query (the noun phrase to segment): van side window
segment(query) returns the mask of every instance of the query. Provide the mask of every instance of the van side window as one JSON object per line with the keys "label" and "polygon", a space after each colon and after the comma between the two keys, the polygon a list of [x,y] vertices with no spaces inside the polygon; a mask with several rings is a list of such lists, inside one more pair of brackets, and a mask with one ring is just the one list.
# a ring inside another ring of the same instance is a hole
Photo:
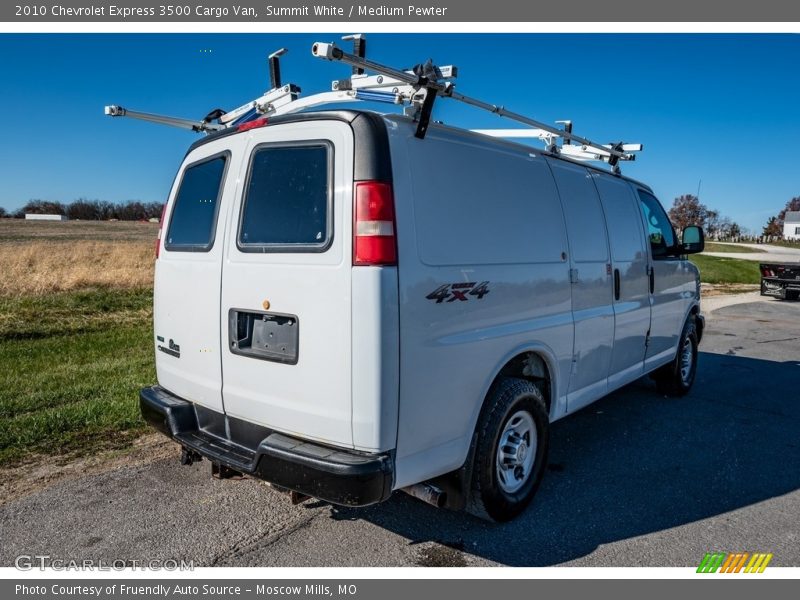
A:
{"label": "van side window", "polygon": [[213,246],[221,187],[228,155],[221,155],[191,165],[184,170],[183,177],[178,190],[172,211],[165,243],[165,249],[173,251],[208,251]]}
{"label": "van side window", "polygon": [[671,224],[664,210],[657,199],[653,195],[638,189],[641,209],[647,227],[648,237],[654,258],[665,257],[675,245],[675,235]]}
{"label": "van side window", "polygon": [[327,248],[331,239],[330,206],[332,200],[331,187],[331,149],[327,143],[313,143],[305,145],[285,146],[266,145],[256,149],[251,160],[250,171],[246,187],[238,239],[240,250],[257,252],[289,250],[323,251]]}

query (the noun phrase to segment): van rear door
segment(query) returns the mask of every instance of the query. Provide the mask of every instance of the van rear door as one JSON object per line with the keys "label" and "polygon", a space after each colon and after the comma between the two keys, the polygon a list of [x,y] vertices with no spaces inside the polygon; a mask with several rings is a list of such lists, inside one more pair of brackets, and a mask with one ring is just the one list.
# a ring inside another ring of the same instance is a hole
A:
{"label": "van rear door", "polygon": [[351,254],[354,142],[351,127],[342,121],[313,120],[270,125],[236,136],[248,139],[242,190],[235,202],[225,249],[220,310],[216,320],[227,348],[222,354],[223,396],[227,415],[289,434],[336,445],[352,446],[351,383]]}
{"label": "van rear door", "polygon": [[218,412],[223,412],[221,388],[220,338],[219,325],[221,269],[227,213],[236,194],[238,170],[245,152],[245,140],[233,136],[203,144],[189,153],[178,173],[165,210],[155,269],[154,306],[154,327],[157,376],[161,386],[178,396]]}

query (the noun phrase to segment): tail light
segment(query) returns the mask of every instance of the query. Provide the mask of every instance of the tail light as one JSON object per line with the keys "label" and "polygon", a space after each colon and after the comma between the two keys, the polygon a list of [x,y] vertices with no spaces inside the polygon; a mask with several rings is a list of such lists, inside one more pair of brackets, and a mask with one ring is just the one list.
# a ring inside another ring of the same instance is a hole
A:
{"label": "tail light", "polygon": [[354,208],[353,255],[353,265],[387,266],[397,264],[396,228],[393,194],[391,184],[383,182],[371,181],[356,183]]}
{"label": "tail light", "polygon": [[165,202],[162,208],[162,212],[161,217],[159,221],[159,228],[155,245],[155,258],[158,259],[160,254],[161,240],[163,227],[167,204]]}

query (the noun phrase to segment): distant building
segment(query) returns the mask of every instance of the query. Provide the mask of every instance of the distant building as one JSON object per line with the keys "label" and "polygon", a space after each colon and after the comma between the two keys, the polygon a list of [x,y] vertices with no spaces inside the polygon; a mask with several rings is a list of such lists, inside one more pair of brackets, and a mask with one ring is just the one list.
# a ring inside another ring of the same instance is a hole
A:
{"label": "distant building", "polygon": [[800,211],[787,211],[785,214],[783,229],[783,238],[789,240],[800,240]]}
{"label": "distant building", "polygon": [[64,215],[54,214],[39,214],[25,213],[25,220],[36,220],[59,221],[67,221],[68,217]]}

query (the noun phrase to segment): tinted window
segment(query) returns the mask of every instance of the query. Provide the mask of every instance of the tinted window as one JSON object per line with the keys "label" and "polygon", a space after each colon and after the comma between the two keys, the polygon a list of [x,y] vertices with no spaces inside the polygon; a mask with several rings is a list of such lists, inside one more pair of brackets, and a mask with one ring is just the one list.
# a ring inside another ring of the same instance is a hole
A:
{"label": "tinted window", "polygon": [[648,237],[652,252],[654,258],[666,256],[670,248],[675,247],[675,236],[670,222],[665,212],[656,198],[652,195],[639,189],[640,204],[647,228]]}
{"label": "tinted window", "polygon": [[307,246],[313,249],[324,249],[330,237],[329,214],[330,191],[329,180],[329,147],[323,144],[288,147],[268,146],[258,149],[253,156],[239,234],[239,244],[246,250],[248,246]]}
{"label": "tinted window", "polygon": [[165,245],[166,249],[175,250],[201,251],[210,249],[213,243],[221,183],[225,169],[226,157],[222,156],[186,167],[175,201]]}

